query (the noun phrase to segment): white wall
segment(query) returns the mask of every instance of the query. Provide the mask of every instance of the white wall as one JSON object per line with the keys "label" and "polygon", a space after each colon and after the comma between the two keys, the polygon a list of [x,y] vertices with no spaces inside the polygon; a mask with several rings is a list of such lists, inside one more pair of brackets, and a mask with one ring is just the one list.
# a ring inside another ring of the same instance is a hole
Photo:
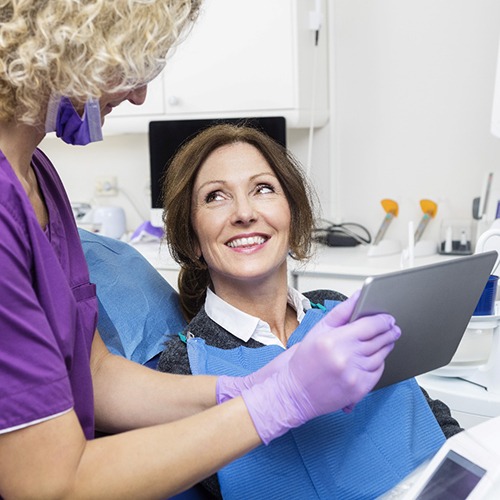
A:
{"label": "white wall", "polygon": [[[419,205],[419,199],[427,198],[439,203],[438,216],[428,227],[426,236],[437,237],[441,218],[471,218],[472,199],[480,194],[485,176],[490,171],[495,173],[495,192],[491,199],[495,206],[500,194],[500,142],[489,131],[498,42],[500,34],[500,2],[496,0],[328,0],[329,13],[331,114],[330,124],[315,133],[312,176],[321,198],[324,216],[330,220],[359,222],[367,226],[374,235],[384,216],[379,200],[391,197],[400,204],[400,213],[389,229],[388,237],[406,239],[408,221],[418,222],[422,214]],[[54,161],[73,201],[92,201],[95,176],[103,174],[115,174],[123,191],[117,198],[101,199],[101,203],[120,204],[126,209],[129,229],[134,229],[148,214],[149,161],[146,135],[108,136],[104,142],[76,149],[53,139],[46,139],[41,146]],[[305,163],[307,159],[308,130],[290,129],[288,136],[289,148]]]}
{"label": "white wall", "polygon": [[[425,198],[438,202],[438,217],[429,224],[427,236],[437,235],[441,219],[448,217],[471,219],[472,199],[480,194],[485,176],[492,170],[500,187],[500,139],[493,137],[489,131],[498,42],[500,33],[500,2],[496,0],[335,0],[330,20],[333,46],[330,57],[335,73],[335,99],[332,107],[335,132],[334,162],[339,194],[340,218],[364,223],[375,233],[385,215],[379,201],[384,198],[392,198],[400,204],[400,216],[392,223],[387,236],[406,239],[407,223],[412,220],[418,223],[422,214],[418,200]],[[492,197],[495,207],[500,194],[499,189],[497,195]]]}
{"label": "white wall", "polygon": [[[41,143],[41,148],[50,158],[59,172],[72,202],[87,202],[93,205],[121,205],[126,213],[128,230],[132,231],[144,220],[149,219],[150,187],[148,138],[146,134],[113,135],[105,137],[102,142],[90,144],[84,147],[66,145],[51,134]],[[320,175],[327,180],[317,191],[321,198],[322,207],[328,207],[329,202],[328,141],[327,128],[316,133],[313,156],[314,175]],[[287,135],[291,148],[305,166],[308,155],[308,130],[300,129],[291,129]],[[95,179],[104,175],[112,175],[117,177],[119,189],[119,196],[95,196]]]}
{"label": "white wall", "polygon": [[[41,147],[49,156],[60,174],[71,200],[75,202],[86,202],[103,205],[121,205],[126,211],[128,230],[132,230],[149,217],[150,200],[149,195],[149,164],[148,139],[146,134],[132,134],[130,135],[104,137],[104,141],[90,144],[84,147],[67,145],[58,139],[51,137],[44,140]],[[95,178],[103,175],[112,175],[117,177],[120,193],[115,197],[94,197]]]}

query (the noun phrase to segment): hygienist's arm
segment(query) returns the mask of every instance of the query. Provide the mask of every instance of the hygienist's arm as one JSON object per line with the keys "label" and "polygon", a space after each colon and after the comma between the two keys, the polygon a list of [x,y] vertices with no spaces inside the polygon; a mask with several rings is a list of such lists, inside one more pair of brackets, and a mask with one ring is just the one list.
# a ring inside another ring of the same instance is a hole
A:
{"label": "hygienist's arm", "polygon": [[[92,349],[91,365],[94,379],[96,399],[96,420],[105,431],[117,431],[137,427],[139,429],[87,441],[84,436],[77,417],[73,410],[50,420],[15,431],[0,434],[0,498],[65,499],[164,498],[184,490],[260,444],[261,441],[242,398],[236,398],[222,405],[215,406],[215,377],[187,377],[164,374],[110,354],[97,334]],[[198,414],[175,422],[158,425],[153,424],[172,420],[193,412]]]}
{"label": "hygienist's arm", "polygon": [[[285,362],[276,362],[272,371],[268,368],[261,381],[241,390],[244,398],[237,396],[226,402],[178,421],[120,433],[90,441],[86,441],[74,410],[52,419],[17,430],[0,434],[0,496],[7,498],[65,499],[164,498],[187,488],[263,442],[267,443],[310,419],[357,403],[373,388],[382,373],[385,359],[401,332],[388,315],[377,315],[339,326],[337,319],[341,311],[348,312],[350,306],[347,300],[316,325]],[[168,416],[179,410],[151,411],[149,417],[147,404],[158,390],[165,389],[176,379],[160,373],[153,375],[122,361],[118,364],[108,353],[97,335],[92,349],[92,368],[96,381],[97,419],[104,426],[115,428],[144,424],[147,419],[154,420]],[[204,378],[196,396],[181,394],[181,401],[188,401],[188,412],[213,404],[215,388],[213,379]],[[142,384],[135,383],[132,376],[143,374]],[[176,395],[158,402],[175,403]],[[143,388],[153,382],[151,392]],[[196,389],[185,384],[183,390]],[[124,411],[133,411],[131,416],[124,415]],[[112,397],[115,384],[119,388]],[[132,384],[127,392],[126,382]]]}
{"label": "hygienist's arm", "polygon": [[202,376],[184,376],[161,373],[110,353],[97,332],[92,347],[91,365],[94,388],[96,427],[99,431],[116,432],[168,422],[192,415],[215,405],[216,377]]}
{"label": "hygienist's arm", "polygon": [[104,499],[108,500],[128,498],[139,499],[165,498],[186,489],[261,443],[244,402],[241,397],[179,421],[86,441],[74,411],[41,423],[15,431],[0,434],[0,497],[7,499]]}

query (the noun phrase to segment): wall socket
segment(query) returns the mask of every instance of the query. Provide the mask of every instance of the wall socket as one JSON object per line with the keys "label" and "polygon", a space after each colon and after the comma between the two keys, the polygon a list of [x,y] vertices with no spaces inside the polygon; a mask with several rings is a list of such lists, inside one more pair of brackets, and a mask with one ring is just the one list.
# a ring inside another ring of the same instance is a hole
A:
{"label": "wall socket", "polygon": [[116,196],[118,193],[118,184],[116,176],[100,176],[95,179],[95,191],[97,195],[102,196]]}

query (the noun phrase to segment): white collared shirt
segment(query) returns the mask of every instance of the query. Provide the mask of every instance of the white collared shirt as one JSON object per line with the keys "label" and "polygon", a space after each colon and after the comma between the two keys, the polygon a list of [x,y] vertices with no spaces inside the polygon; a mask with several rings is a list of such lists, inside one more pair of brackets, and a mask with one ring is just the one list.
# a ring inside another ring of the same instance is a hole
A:
{"label": "white collared shirt", "polygon": [[[234,307],[219,297],[212,291],[208,288],[205,304],[205,310],[208,316],[215,322],[235,336],[245,342],[251,338],[265,345],[278,345],[285,348],[281,341],[273,334],[268,323],[254,316],[248,314]],[[305,315],[305,311],[311,308],[311,303],[303,294],[288,286],[287,303],[296,310],[299,324]]]}

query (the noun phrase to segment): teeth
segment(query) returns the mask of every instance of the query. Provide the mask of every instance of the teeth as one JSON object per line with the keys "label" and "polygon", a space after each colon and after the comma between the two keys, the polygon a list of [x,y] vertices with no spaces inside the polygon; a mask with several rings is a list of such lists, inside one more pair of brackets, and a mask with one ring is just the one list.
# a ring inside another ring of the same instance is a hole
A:
{"label": "teeth", "polygon": [[227,245],[232,248],[233,248],[256,245],[264,243],[266,240],[265,238],[260,236],[255,236],[257,237],[241,238],[230,241]]}

